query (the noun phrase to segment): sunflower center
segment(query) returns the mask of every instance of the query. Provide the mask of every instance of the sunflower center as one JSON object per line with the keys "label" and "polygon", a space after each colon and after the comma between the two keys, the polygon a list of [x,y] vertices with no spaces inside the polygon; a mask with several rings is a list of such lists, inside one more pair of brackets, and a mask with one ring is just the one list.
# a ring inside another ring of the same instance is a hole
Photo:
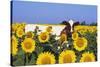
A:
{"label": "sunflower center", "polygon": [[70,54],[68,54],[64,56],[63,62],[66,63],[71,63],[72,62],[72,58]]}
{"label": "sunflower center", "polygon": [[22,35],[23,33],[23,31],[19,31],[19,35]]}
{"label": "sunflower center", "polygon": [[43,34],[41,37],[42,40],[46,40],[47,37],[46,34]]}
{"label": "sunflower center", "polygon": [[87,56],[84,58],[84,62],[91,62],[92,61],[91,57]]}
{"label": "sunflower center", "polygon": [[28,38],[32,37],[32,33],[30,31],[28,34],[27,32],[27,37],[30,37]]}
{"label": "sunflower center", "polygon": [[44,57],[42,60],[42,64],[50,64],[51,62],[50,57]]}
{"label": "sunflower center", "polygon": [[82,39],[79,39],[76,43],[77,46],[81,48],[82,46],[83,48],[84,43]]}
{"label": "sunflower center", "polygon": [[32,43],[28,42],[27,41],[24,45],[24,46],[26,49],[30,49],[32,47]]}

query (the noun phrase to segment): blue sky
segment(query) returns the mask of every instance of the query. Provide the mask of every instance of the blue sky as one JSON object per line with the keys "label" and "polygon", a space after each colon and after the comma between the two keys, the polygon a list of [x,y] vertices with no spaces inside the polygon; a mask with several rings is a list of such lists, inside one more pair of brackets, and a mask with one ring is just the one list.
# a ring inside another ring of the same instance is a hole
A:
{"label": "blue sky", "polygon": [[13,10],[12,17],[13,17],[12,21],[15,22],[20,22],[18,23],[22,22],[31,23],[48,24],[56,24],[62,22],[63,20],[67,20],[72,19],[76,21],[81,21],[79,22],[83,21],[86,21],[87,23],[88,24],[92,22],[97,22],[97,6],[91,5],[92,6],[88,5],[82,5],[68,4],[52,3],[37,2],[33,2],[17,1],[13,1]]}

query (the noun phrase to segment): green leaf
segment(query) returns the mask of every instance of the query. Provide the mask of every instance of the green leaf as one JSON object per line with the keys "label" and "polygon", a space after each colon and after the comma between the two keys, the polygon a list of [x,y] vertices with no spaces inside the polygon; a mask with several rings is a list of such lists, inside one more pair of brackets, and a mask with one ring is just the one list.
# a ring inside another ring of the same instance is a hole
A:
{"label": "green leaf", "polygon": [[[35,52],[38,54],[39,54],[44,51],[43,47],[41,46],[36,46]],[[41,45],[41,44],[40,43],[40,45]]]}
{"label": "green leaf", "polygon": [[15,61],[13,61],[13,65],[16,66],[24,65],[24,60],[21,58],[17,58],[17,60]]}
{"label": "green leaf", "polygon": [[31,59],[29,63],[31,65],[36,64],[36,55],[34,54],[32,54]]}
{"label": "green leaf", "polygon": [[23,56],[25,53],[21,48],[18,52],[18,56]]}

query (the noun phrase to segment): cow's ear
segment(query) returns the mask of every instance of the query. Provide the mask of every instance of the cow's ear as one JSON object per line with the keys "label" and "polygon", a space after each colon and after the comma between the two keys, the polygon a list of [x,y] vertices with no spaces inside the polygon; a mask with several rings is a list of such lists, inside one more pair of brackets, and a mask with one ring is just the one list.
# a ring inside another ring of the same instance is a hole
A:
{"label": "cow's ear", "polygon": [[77,22],[74,23],[72,27],[73,31],[74,30],[74,26],[76,26],[80,24],[81,23],[77,21]]}
{"label": "cow's ear", "polygon": [[62,21],[61,25],[62,24],[67,25],[70,25],[68,21]]}
{"label": "cow's ear", "polygon": [[79,22],[75,22],[73,25],[73,27],[79,25]]}

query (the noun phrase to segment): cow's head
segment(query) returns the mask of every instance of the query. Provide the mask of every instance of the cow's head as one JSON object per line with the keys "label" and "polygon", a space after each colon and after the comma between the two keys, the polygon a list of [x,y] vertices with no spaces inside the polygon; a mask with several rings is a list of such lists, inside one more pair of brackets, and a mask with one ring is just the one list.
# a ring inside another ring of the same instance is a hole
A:
{"label": "cow's head", "polygon": [[61,35],[63,33],[65,33],[69,36],[71,36],[71,34],[74,30],[74,27],[80,24],[78,23],[80,22],[75,22],[72,20],[68,20],[70,21],[64,21],[61,23],[67,26],[61,31]]}

